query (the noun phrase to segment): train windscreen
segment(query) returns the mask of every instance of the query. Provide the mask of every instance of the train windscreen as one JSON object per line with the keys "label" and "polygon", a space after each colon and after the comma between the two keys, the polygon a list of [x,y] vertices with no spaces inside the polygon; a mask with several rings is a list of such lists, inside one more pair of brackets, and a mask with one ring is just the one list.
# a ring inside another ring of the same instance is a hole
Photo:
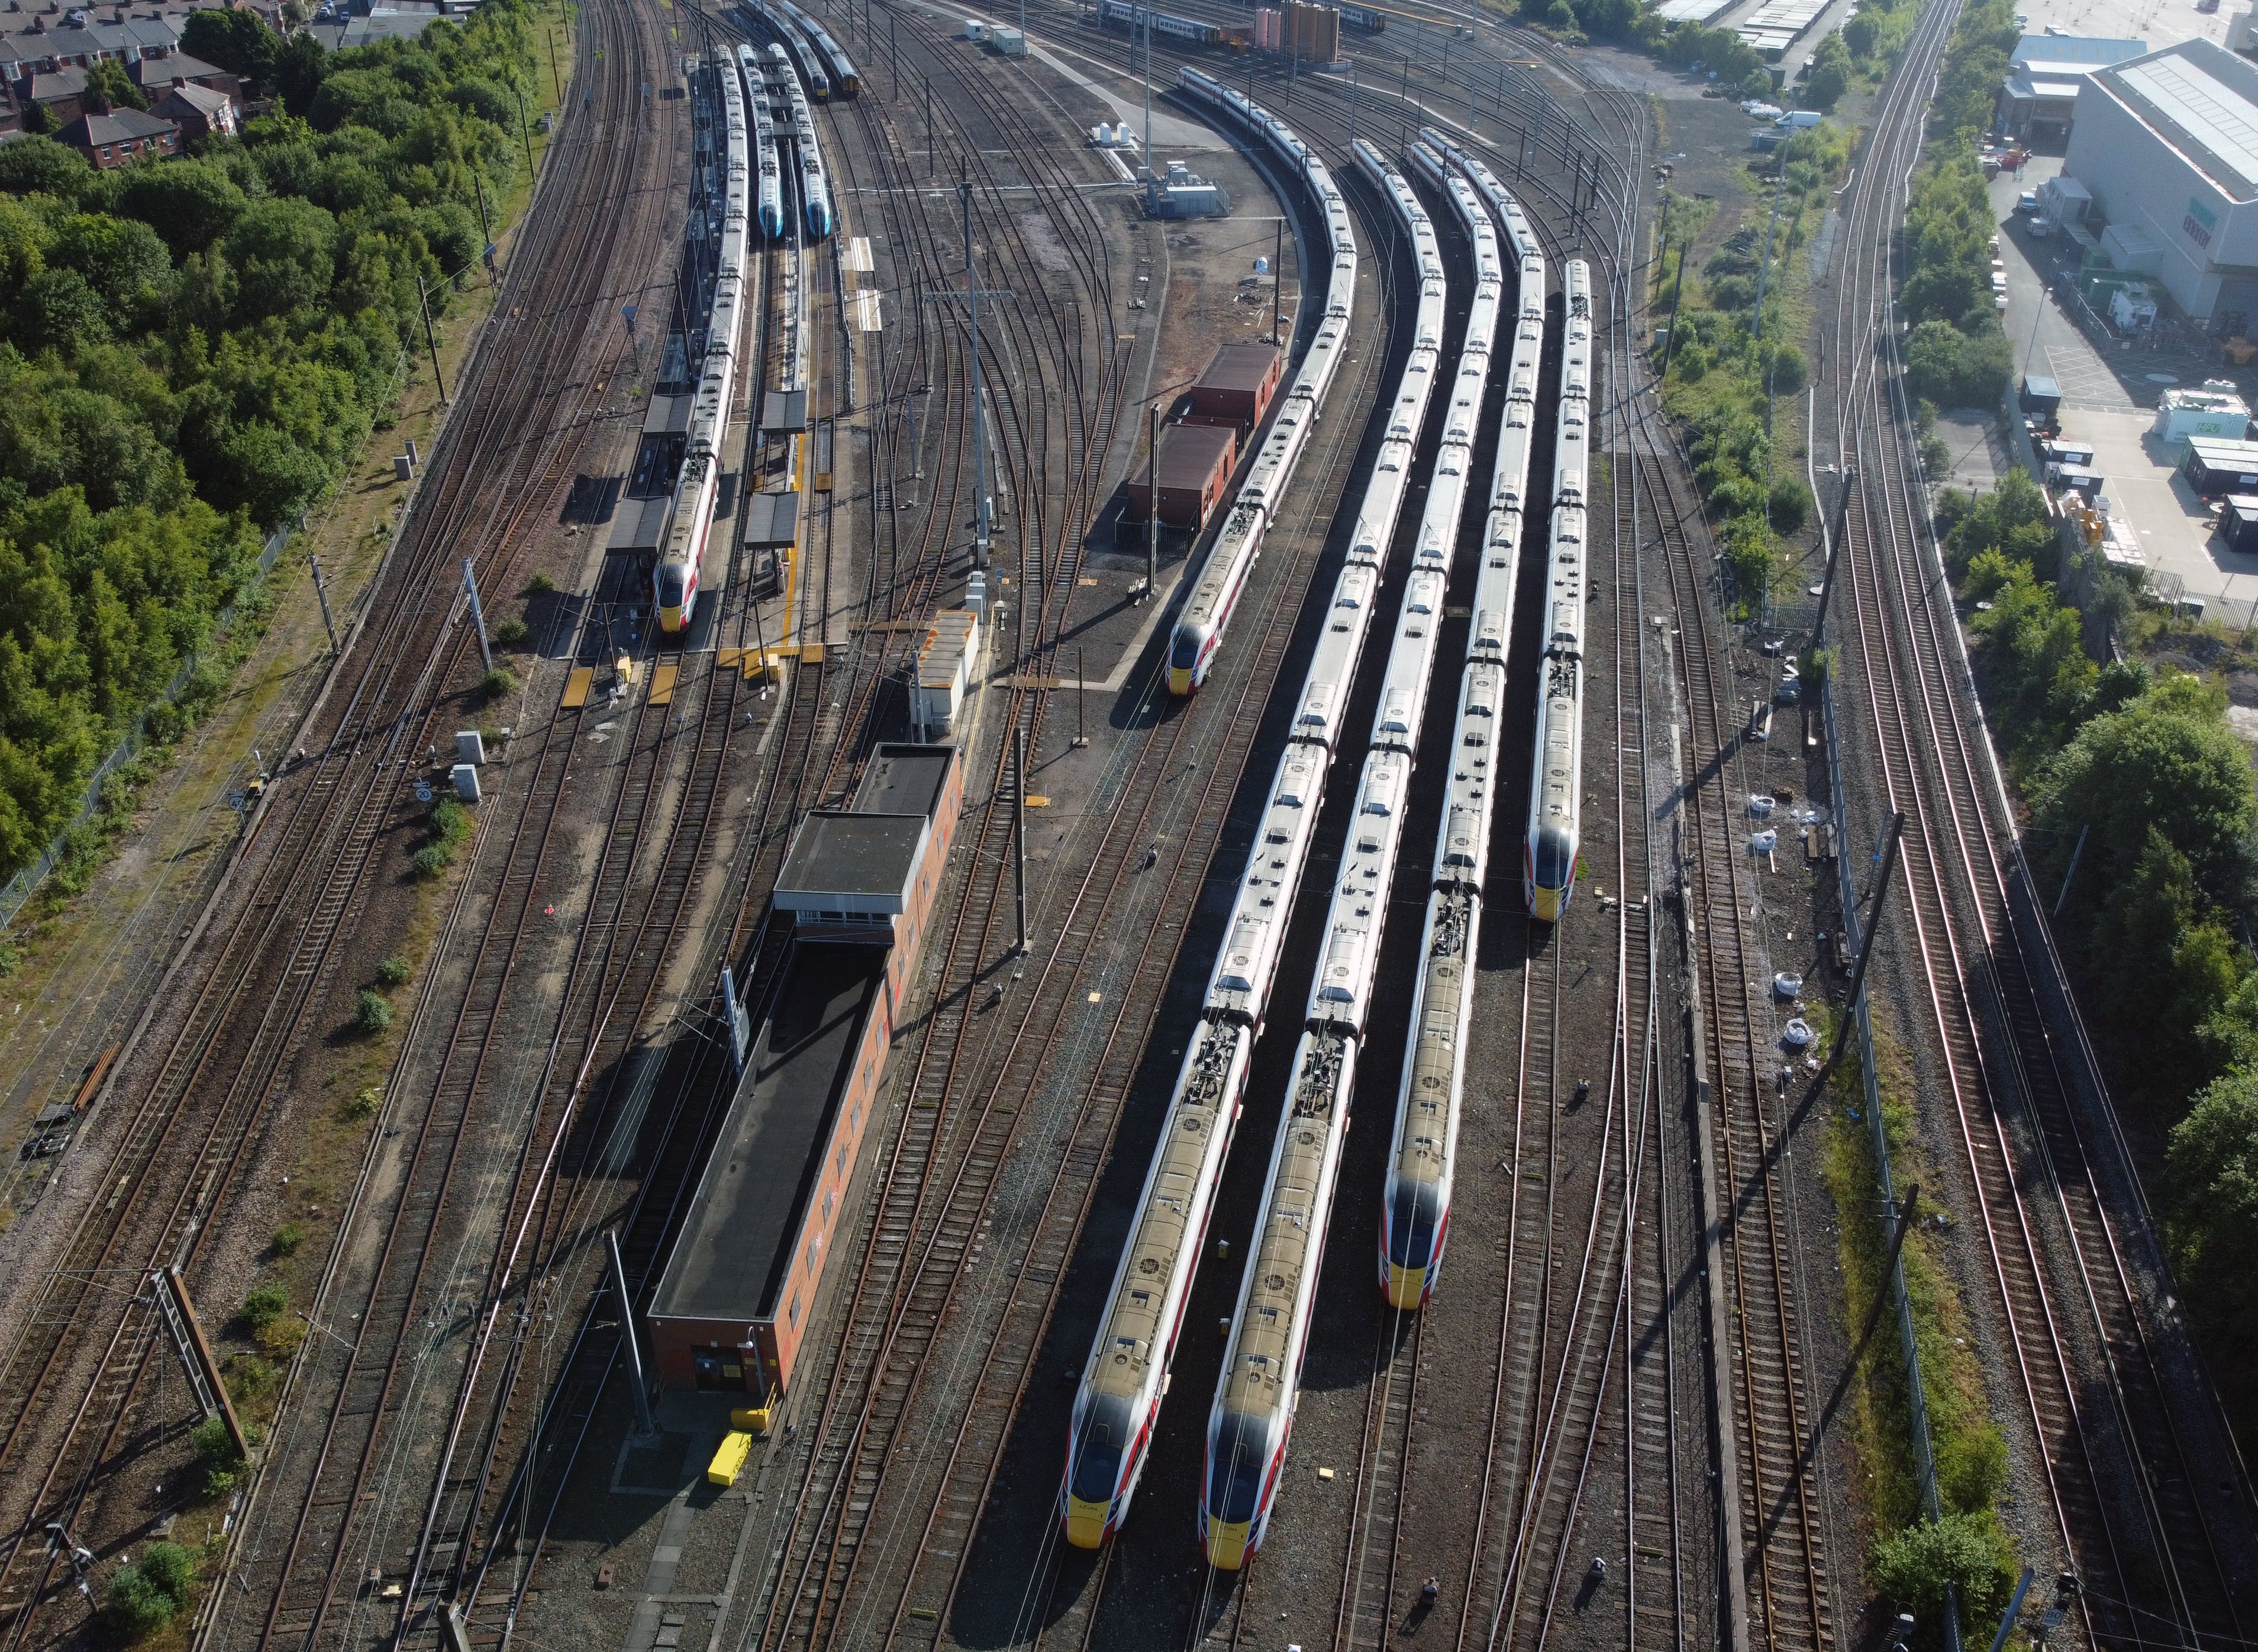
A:
{"label": "train windscreen", "polygon": [[1069,1488],[1071,1497],[1085,1502],[1111,1503],[1118,1484],[1124,1454],[1128,1445],[1129,1407],[1125,1397],[1101,1393],[1091,1398],[1083,1421]]}
{"label": "train windscreen", "polygon": [[1269,1431],[1265,1419],[1228,1410],[1211,1437],[1209,1464],[1208,1513],[1210,1519],[1229,1524],[1244,1524],[1254,1519],[1267,1465]]}

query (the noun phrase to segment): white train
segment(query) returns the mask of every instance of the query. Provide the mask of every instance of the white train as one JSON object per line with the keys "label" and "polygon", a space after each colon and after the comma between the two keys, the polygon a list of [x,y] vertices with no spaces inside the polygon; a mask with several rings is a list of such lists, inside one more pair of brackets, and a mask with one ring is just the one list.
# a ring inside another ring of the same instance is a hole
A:
{"label": "white train", "polygon": [[[1438,649],[1445,598],[1471,480],[1473,443],[1485,399],[1504,291],[1496,230],[1466,181],[1451,174],[1434,153],[1414,147],[1412,163],[1447,193],[1473,245],[1475,280],[1466,330],[1444,406],[1443,427],[1371,730],[1354,812],[1348,826],[1299,1048],[1210,1419],[1201,1511],[1202,1538],[1210,1565],[1237,1570],[1263,1540],[1285,1463],[1360,1052],[1370,1026],[1372,998],[1401,841],[1403,819]],[[1402,181],[1370,145],[1358,145],[1359,162],[1398,190]]]}
{"label": "white train", "polygon": [[731,58],[719,53],[710,62],[723,104],[723,195],[717,272],[699,378],[686,430],[685,453],[653,575],[653,602],[663,637],[681,639],[694,615],[700,569],[717,500],[721,460],[738,361],[738,341],[747,308],[750,185],[746,98]]}
{"label": "white train", "polygon": [[822,67],[827,81],[827,96],[851,98],[859,93],[859,75],[850,58],[832,34],[820,23],[790,0],[771,0],[776,8],[811,43],[815,54],[822,60]]}
{"label": "white train", "polygon": [[782,176],[776,132],[766,99],[763,60],[750,46],[738,45],[735,49],[752,125],[752,154],[757,179],[757,222],[763,236],[772,240],[782,238],[784,228]]}
{"label": "white train", "polygon": [[812,238],[819,240],[827,238],[833,227],[833,210],[829,188],[808,98],[799,74],[792,70],[792,60],[781,46],[771,44],[769,49],[771,61],[781,67],[790,103],[793,139],[798,154],[799,179],[806,230]]}
{"label": "white train", "polygon": [[1565,340],[1551,512],[1544,647],[1524,863],[1524,890],[1530,913],[1542,921],[1558,922],[1572,896],[1578,856],[1583,705],[1581,674],[1587,578],[1587,540],[1591,402],[1592,308],[1588,268],[1582,260],[1569,260],[1565,266]]}
{"label": "white train", "polygon": [[1330,272],[1323,320],[1275,415],[1270,429],[1231,507],[1171,635],[1167,678],[1171,693],[1188,697],[1204,681],[1275,516],[1282,505],[1347,345],[1348,320],[1354,295],[1358,252],[1351,211],[1324,162],[1287,126],[1260,105],[1196,68],[1180,70],[1180,89],[1258,144],[1306,186],[1324,210]]}
{"label": "white train", "polygon": [[1409,234],[1422,279],[1412,345],[1396,385],[1387,436],[1362,496],[1356,534],[1334,587],[1329,615],[1302,684],[1296,711],[1189,1045],[1075,1401],[1060,1512],[1070,1544],[1097,1548],[1127,1514],[1161,1401],[1225,1157],[1239,1117],[1251,1049],[1263,1025],[1287,926],[1300,887],[1351,687],[1362,654],[1384,562],[1409,486],[1413,446],[1435,384],[1446,299],[1443,267],[1432,226],[1402,176],[1388,168],[1381,175]]}
{"label": "white train", "polygon": [[1521,207],[1480,161],[1430,129],[1421,136],[1460,175],[1452,197],[1465,217],[1466,182],[1488,218],[1503,227],[1502,244],[1517,267],[1519,294],[1508,351],[1506,389],[1452,743],[1452,768],[1433,860],[1433,888],[1429,897],[1383,1195],[1378,1274],[1390,1304],[1405,1309],[1421,1308],[1436,1286],[1447,1238],[1484,882],[1493,826],[1508,651],[1545,324],[1545,260]]}

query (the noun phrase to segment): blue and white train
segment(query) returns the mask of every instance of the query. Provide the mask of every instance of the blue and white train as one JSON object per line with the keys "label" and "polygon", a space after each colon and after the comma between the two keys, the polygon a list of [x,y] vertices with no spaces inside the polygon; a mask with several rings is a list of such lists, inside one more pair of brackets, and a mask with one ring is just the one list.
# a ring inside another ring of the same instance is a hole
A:
{"label": "blue and white train", "polygon": [[822,67],[828,82],[829,95],[850,98],[859,94],[859,74],[849,56],[824,26],[791,0],[769,0],[812,46],[816,55],[822,59]]}
{"label": "blue and white train", "polygon": [[735,50],[751,119],[753,148],[757,181],[757,221],[763,238],[773,240],[782,238],[785,222],[781,170],[774,124],[769,110],[763,59],[750,46],[738,45]]}
{"label": "blue and white train", "polygon": [[1478,244],[1484,222],[1502,226],[1502,246],[1516,266],[1519,292],[1509,345],[1504,399],[1452,742],[1452,769],[1438,840],[1383,1195],[1378,1275],[1389,1303],[1402,1310],[1422,1307],[1437,1285],[1447,1239],[1484,882],[1494,819],[1508,652],[1545,325],[1545,259],[1522,208],[1479,160],[1431,129],[1421,134],[1432,156],[1452,167],[1452,197]]}
{"label": "blue and white train", "polygon": [[[1473,227],[1475,293],[1443,410],[1443,429],[1371,729],[1354,811],[1348,823],[1305,1019],[1210,1418],[1203,1485],[1200,1534],[1210,1566],[1238,1570],[1263,1542],[1286,1461],[1360,1054],[1372,1024],[1372,1000],[1409,791],[1438,648],[1446,588],[1470,481],[1472,448],[1484,400],[1503,285],[1495,234],[1471,192],[1453,193],[1454,209]],[[1360,142],[1358,160],[1386,185],[1401,181],[1375,150]],[[1440,179],[1439,161],[1414,153],[1415,164]]]}
{"label": "blue and white train", "polygon": [[799,185],[806,233],[816,241],[828,238],[834,226],[830,190],[810,104],[799,76],[792,72],[790,57],[782,47],[772,44],[769,48],[772,62],[782,68],[791,110],[793,140],[797,152]]}
{"label": "blue and white train", "polygon": [[738,358],[738,340],[746,312],[751,191],[746,97],[731,57],[718,53],[709,64],[723,104],[723,208],[714,297],[699,380],[685,434],[685,456],[678,478],[665,533],[653,571],[653,601],[663,638],[682,639],[694,617],[701,564],[713,521]]}
{"label": "blue and white train", "polygon": [[1270,429],[1230,507],[1170,636],[1167,684],[1172,694],[1188,697],[1204,682],[1258,557],[1266,533],[1281,508],[1348,343],[1348,322],[1354,294],[1358,253],[1351,211],[1322,160],[1288,127],[1265,109],[1197,69],[1180,71],[1180,89],[1196,103],[1224,117],[1226,125],[1256,142],[1310,189],[1324,212],[1330,273],[1322,322],[1274,416]]}
{"label": "blue and white train", "polygon": [[1431,225],[1399,174],[1392,184],[1422,274],[1413,344],[1395,386],[1388,438],[1362,495],[1355,537],[1334,587],[1327,620],[1300,688],[1295,713],[1207,990],[1075,1401],[1060,1514],[1073,1545],[1097,1549],[1125,1519],[1144,1463],[1241,1100],[1253,1045],[1262,1031],[1289,919],[1301,884],[1349,695],[1369,628],[1382,566],[1409,486],[1411,450],[1436,380],[1445,301],[1443,267]]}

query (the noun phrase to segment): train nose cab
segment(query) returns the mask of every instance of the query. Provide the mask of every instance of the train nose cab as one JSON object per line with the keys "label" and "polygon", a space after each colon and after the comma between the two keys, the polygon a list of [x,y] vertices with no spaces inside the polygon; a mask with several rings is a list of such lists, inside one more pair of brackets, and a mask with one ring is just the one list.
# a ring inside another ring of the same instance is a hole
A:
{"label": "train nose cab", "polygon": [[1440,1214],[1440,1189],[1432,1183],[1402,1185],[1392,1194],[1385,1217],[1386,1250],[1382,1260],[1382,1281],[1389,1305],[1401,1310],[1423,1308],[1438,1277],[1447,1214]]}
{"label": "train nose cab", "polygon": [[677,637],[685,630],[694,611],[695,585],[693,574],[685,563],[660,563],[654,578],[654,598],[662,634]]}
{"label": "train nose cab", "polygon": [[1559,921],[1572,893],[1575,856],[1574,839],[1559,827],[1543,827],[1534,833],[1525,871],[1526,896],[1530,914],[1541,921],[1552,923]]}
{"label": "train nose cab", "polygon": [[1177,627],[1172,636],[1168,665],[1168,690],[1179,698],[1190,696],[1204,680],[1207,661],[1207,637],[1199,627],[1187,624]]}
{"label": "train nose cab", "polygon": [[1120,1395],[1092,1395],[1077,1422],[1062,1497],[1067,1539],[1074,1548],[1097,1549],[1118,1523],[1117,1513],[1126,1500],[1122,1493],[1134,1476],[1124,1472],[1130,1423],[1129,1405]]}
{"label": "train nose cab", "polygon": [[1201,1539],[1208,1563],[1219,1570],[1241,1570],[1261,1542],[1266,1486],[1271,1469],[1267,1419],[1230,1411],[1211,1430],[1208,1452],[1206,1492],[1201,1508]]}

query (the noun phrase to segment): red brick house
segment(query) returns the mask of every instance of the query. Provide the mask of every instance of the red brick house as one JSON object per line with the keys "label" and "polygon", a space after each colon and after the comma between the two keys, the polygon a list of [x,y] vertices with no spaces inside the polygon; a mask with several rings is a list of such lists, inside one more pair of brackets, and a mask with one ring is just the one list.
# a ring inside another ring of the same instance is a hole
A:
{"label": "red brick house", "polygon": [[86,113],[56,133],[57,141],[79,151],[99,171],[126,166],[145,156],[167,158],[179,152],[181,129],[174,122],[145,112],[121,108],[106,114]]}

